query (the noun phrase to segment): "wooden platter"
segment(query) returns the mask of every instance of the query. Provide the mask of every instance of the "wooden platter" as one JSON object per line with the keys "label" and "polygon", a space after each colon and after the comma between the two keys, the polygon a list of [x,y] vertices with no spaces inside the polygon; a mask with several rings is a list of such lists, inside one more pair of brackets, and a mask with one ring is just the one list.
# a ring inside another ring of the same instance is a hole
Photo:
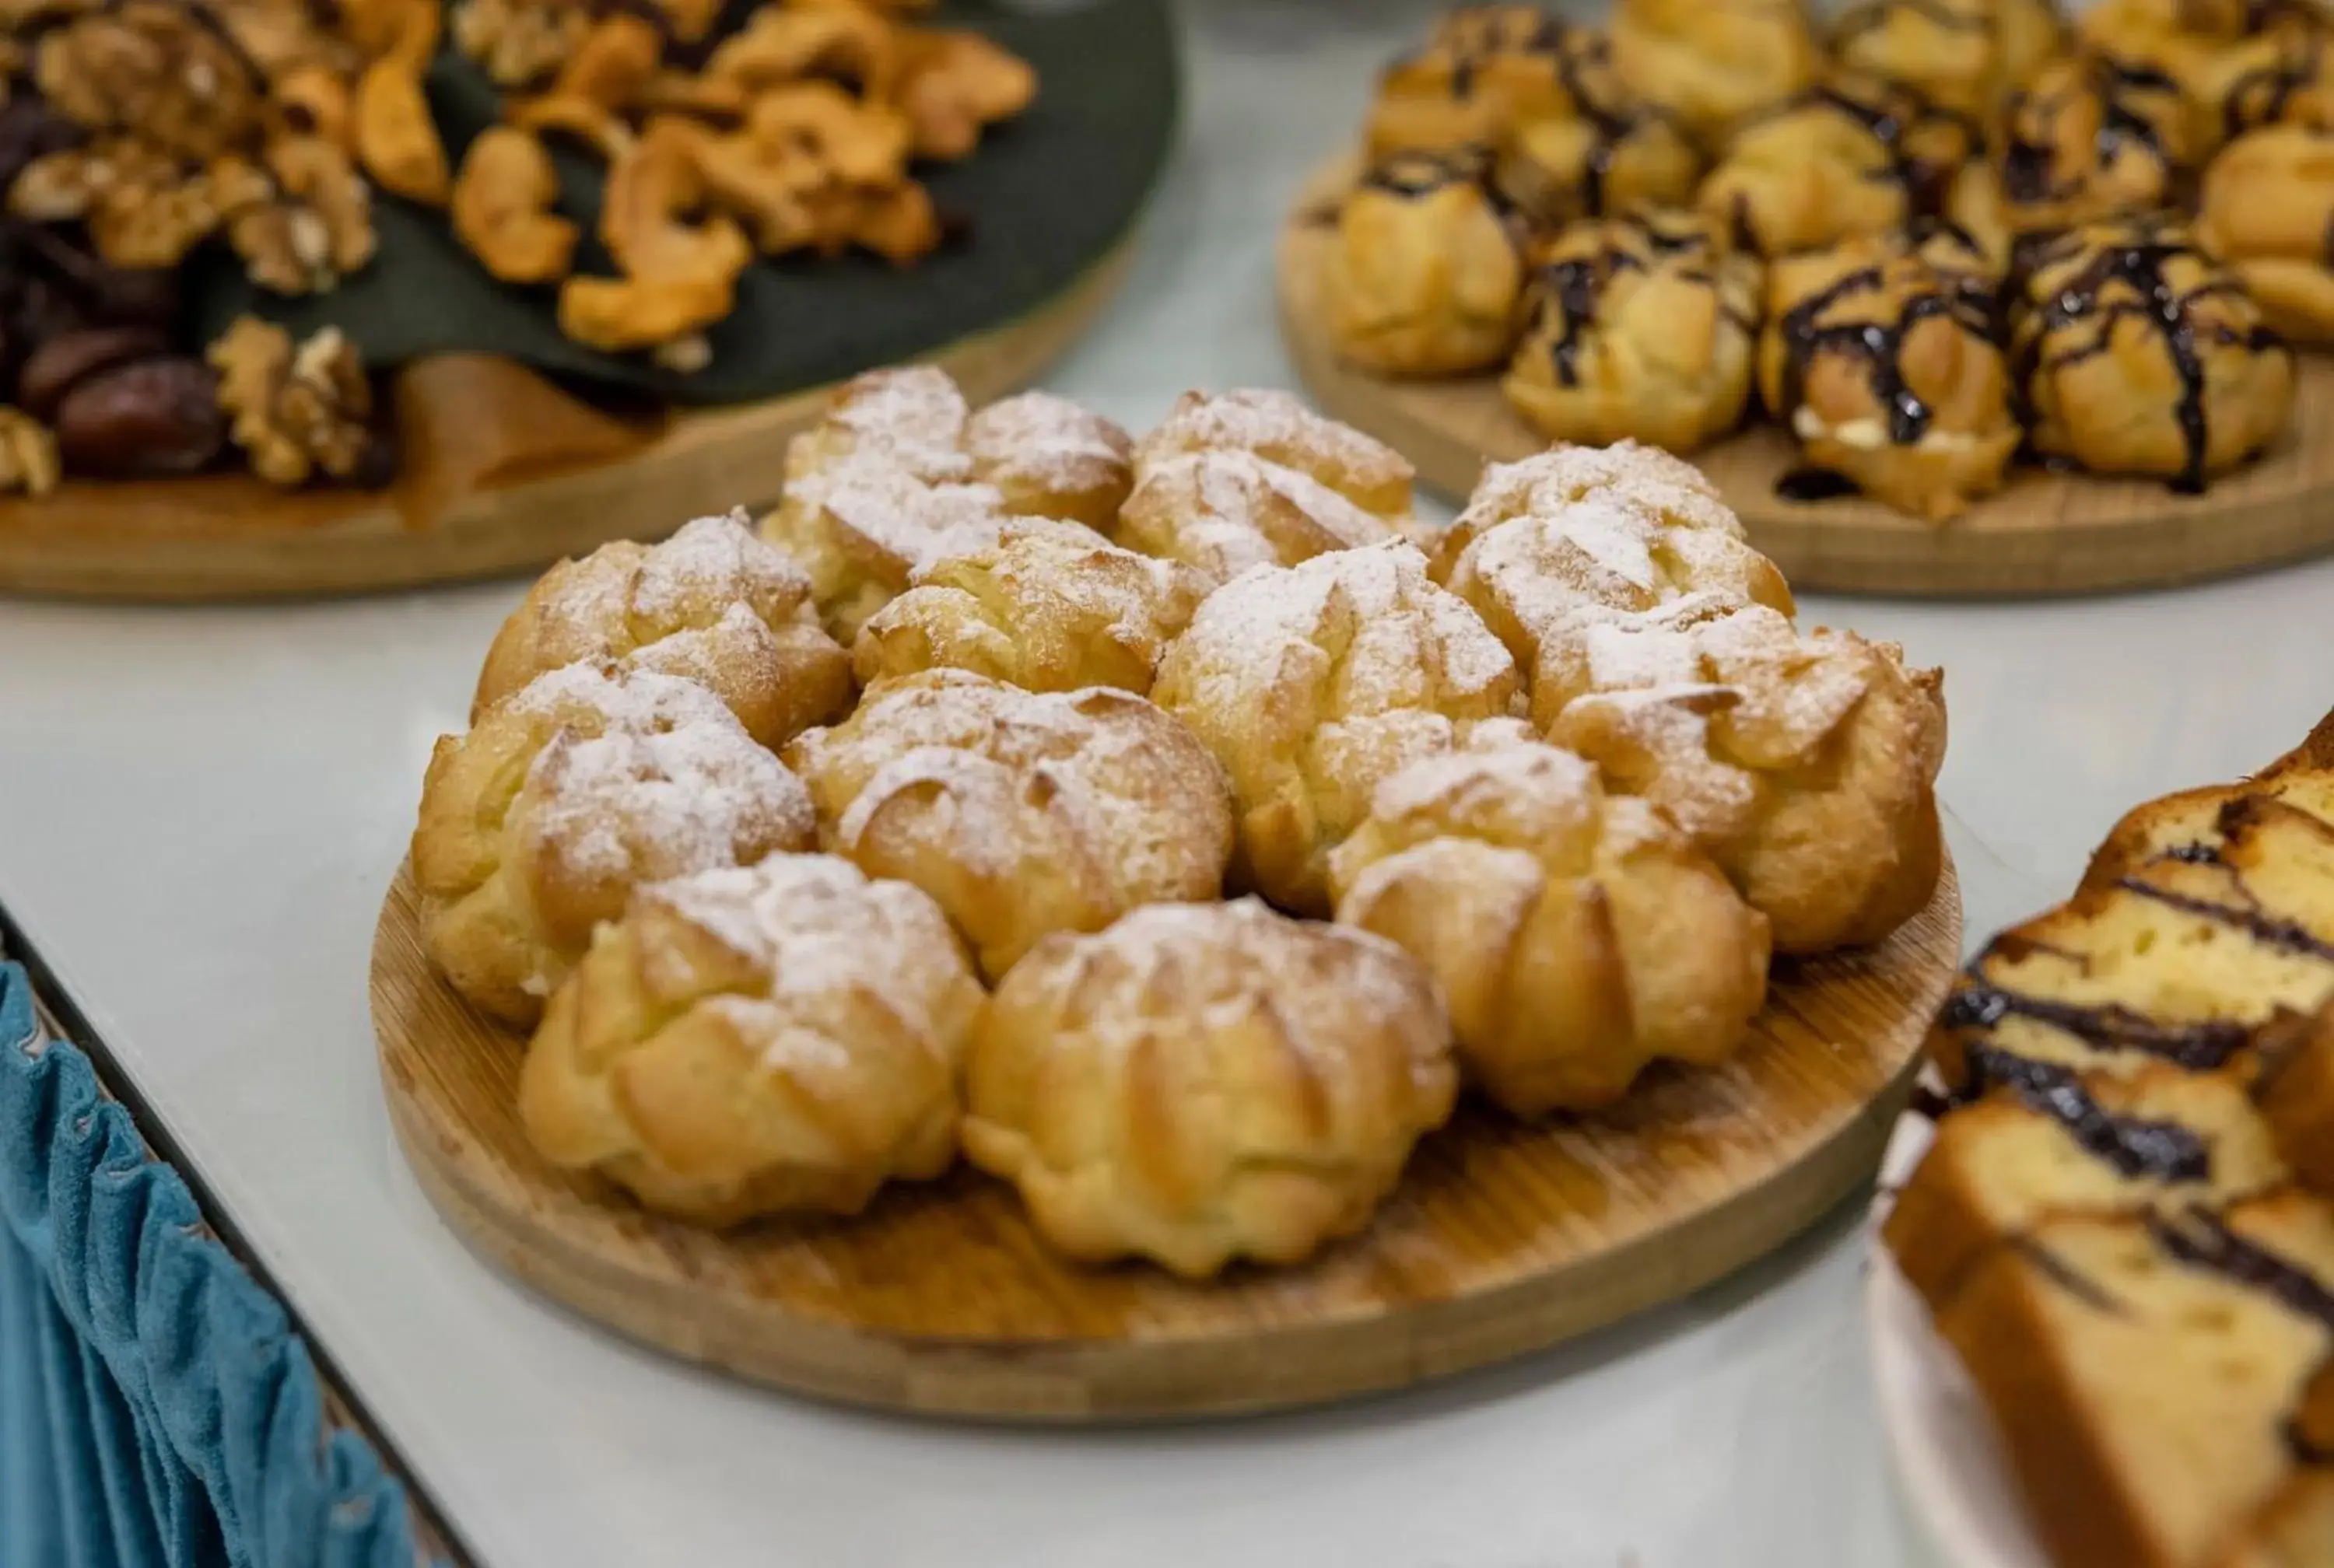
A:
{"label": "wooden platter", "polygon": [[[122,600],[181,601],[384,590],[532,569],[622,537],[654,537],[697,515],[776,500],[787,438],[817,419],[834,389],[822,386],[764,403],[686,414],[646,430],[584,412],[580,405],[523,376],[543,399],[545,417],[567,418],[576,428],[529,467],[485,473],[460,455],[431,469],[420,495],[408,485],[379,496],[323,490],[284,495],[244,475],[115,487],[72,486],[43,501],[0,500],[0,592]],[[922,356],[951,373],[976,403],[1026,386],[1072,345],[1126,278],[1133,245],[1125,240],[1059,296],[1024,318]],[[449,441],[460,440],[460,401],[478,380],[441,366],[435,388],[404,393],[400,403],[420,399]]]}
{"label": "wooden platter", "polygon": [[410,1167],[443,1217],[476,1250],[546,1295],[638,1340],[763,1382],[815,1396],[913,1412],[1046,1422],[1116,1421],[1280,1409],[1396,1387],[1538,1350],[1686,1294],[1774,1249],[1869,1177],[1920,1062],[1919,1045],[1960,958],[1960,896],[1950,862],[1929,908],[1877,948],[1777,967],[1770,1001],[1736,1061],[1712,1073],[1656,1072],[1613,1114],[1525,1125],[1470,1108],[1418,1150],[1400,1189],[1366,1233],[1293,1270],[1239,1270],[1210,1285],[1186,1285],[1151,1267],[1081,1268],[1046,1250],[1008,1188],[963,1167],[940,1183],[890,1188],[856,1219],[757,1225],[725,1236],[653,1218],[608,1186],[547,1167],[525,1141],[514,1103],[525,1039],[474,1013],[427,965],[409,868],[391,885],[377,928],[370,986],[386,1101]]}
{"label": "wooden platter", "polygon": [[[2296,416],[2287,437],[2258,464],[2214,483],[2204,495],[2181,496],[2160,484],[2017,468],[2008,487],[1950,524],[1932,524],[1856,497],[1801,505],[1776,495],[1776,482],[1798,463],[1794,442],[1770,421],[1692,456],[1741,517],[1752,539],[1799,591],[1944,597],[2037,596],[2162,586],[2267,566],[2334,548],[2334,356],[2300,355]],[[1496,374],[1451,380],[1392,380],[1357,370],[1339,360],[1330,331],[1325,278],[1337,240],[1333,213],[1356,167],[1344,158],[1314,176],[1285,224],[1278,252],[1278,284],[1285,341],[1300,379],[1326,412],[1371,433],[1409,457],[1428,486],[1456,502],[1471,491],[1485,460],[1516,461],[1549,444],[1507,405]]]}

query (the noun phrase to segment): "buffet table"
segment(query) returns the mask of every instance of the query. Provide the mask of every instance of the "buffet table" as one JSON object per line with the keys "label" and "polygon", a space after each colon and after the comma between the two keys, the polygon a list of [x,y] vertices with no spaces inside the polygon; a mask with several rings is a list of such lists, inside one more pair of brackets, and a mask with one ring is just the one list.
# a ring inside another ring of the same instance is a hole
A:
{"label": "buffet table", "polygon": [[[1890,1488],[1857,1289],[1866,1246],[1860,1199],[1765,1262],[1673,1307],[1526,1361],[1320,1413],[1142,1429],[1047,1432],[921,1423],[825,1407],[727,1380],[627,1343],[535,1297],[468,1253],[418,1190],[385,1122],[363,982],[380,898],[405,852],[420,776],[436,736],[463,726],[477,656],[520,590],[509,582],[388,598],[185,610],[0,603],[0,903],[79,1012],[117,1085],[265,1274],[459,1559],[492,1568],[648,1563],[1228,1568],[1262,1563],[1345,1568],[1885,1568],[1922,1559]],[[2324,712],[2334,660],[2334,561],[2173,592],[2080,601],[1973,604],[1807,599],[1803,619],[1901,640],[1919,662],[1945,668],[1954,736],[1941,786],[1972,941],[2059,895],[2112,819],[2134,800],[2257,765]],[[1417,32],[1431,6],[1387,0],[1194,0],[1184,145],[1148,221],[1122,302],[1047,384],[1138,427],[1187,388],[1290,384],[1274,320],[1273,239],[1304,177],[1351,136],[1374,63]]]}

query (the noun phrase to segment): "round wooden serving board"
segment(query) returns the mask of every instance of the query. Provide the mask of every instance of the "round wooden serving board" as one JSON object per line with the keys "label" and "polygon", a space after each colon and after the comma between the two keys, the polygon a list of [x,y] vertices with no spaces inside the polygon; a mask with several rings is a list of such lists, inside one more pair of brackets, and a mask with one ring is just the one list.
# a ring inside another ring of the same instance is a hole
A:
{"label": "round wooden serving board", "polygon": [[[0,592],[123,600],[179,601],[387,590],[533,569],[616,539],[660,537],[690,517],[776,501],[788,438],[818,419],[835,388],[825,385],[769,401],[678,416],[657,436],[617,460],[564,467],[448,497],[428,526],[410,524],[395,496],[361,497],[329,490],[280,493],[242,475],[140,486],[71,486],[47,500],[0,502]],[[950,372],[976,404],[1024,387],[1069,348],[1124,281],[1133,253],[1124,241],[1057,298],[1021,320],[962,340],[921,358]],[[77,505],[76,490],[105,505]],[[150,502],[128,500],[130,489],[150,495]]]}
{"label": "round wooden serving board", "polygon": [[1960,957],[1961,903],[1950,862],[1928,908],[1880,948],[1777,967],[1770,998],[1740,1056],[1715,1072],[1656,1071],[1613,1113],[1526,1125],[1471,1106],[1419,1148],[1399,1189],[1366,1232],[1291,1270],[1241,1269],[1199,1286],[1143,1265],[1090,1269],[1057,1258],[1032,1231],[1011,1189],[963,1167],[940,1183],[891,1187],[856,1219],[761,1224],[724,1236],[652,1217],[612,1187],[551,1169],[531,1150],[516,1113],[516,1082],[526,1041],[470,1010],[426,962],[410,868],[391,886],[378,926],[370,985],[387,1106],[411,1167],[445,1218],[473,1247],[544,1293],[637,1339],[763,1382],[818,1396],[915,1412],[1036,1421],[1110,1421],[1273,1409],[1397,1387],[1542,1348],[1691,1292],[1775,1248],[1869,1177],[1920,1060],[1919,1046]]}
{"label": "round wooden serving board", "polygon": [[[2286,438],[2259,463],[2214,483],[2204,495],[2182,496],[2160,484],[2015,467],[2009,486],[1949,524],[1932,524],[1857,497],[1799,504],[1776,495],[1775,482],[1798,464],[1795,443],[1770,420],[1691,456],[1742,518],[1753,544],[1774,560],[1796,591],[1924,596],[2023,597],[2169,585],[2272,564],[2334,548],[2334,357],[2300,354],[2296,415]],[[1298,374],[1324,410],[1381,438],[1413,460],[1425,484],[1456,502],[1467,497],[1486,460],[1515,461],[1550,444],[1509,407],[1495,374],[1445,380],[1395,380],[1358,370],[1338,358],[1330,329],[1326,277],[1337,241],[1334,213],[1356,166],[1342,159],[1312,179],[1284,226],[1277,269],[1286,344]]]}

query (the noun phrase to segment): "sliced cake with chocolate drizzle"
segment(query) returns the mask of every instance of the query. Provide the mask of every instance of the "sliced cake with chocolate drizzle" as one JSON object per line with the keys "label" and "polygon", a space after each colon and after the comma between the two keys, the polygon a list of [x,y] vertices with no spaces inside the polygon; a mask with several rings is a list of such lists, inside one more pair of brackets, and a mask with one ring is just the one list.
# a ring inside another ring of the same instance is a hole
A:
{"label": "sliced cake with chocolate drizzle", "polygon": [[2059,1568],[2322,1568],[2334,1563],[2334,1211],[2329,1141],[2334,1124],[2334,715],[2300,747],[2248,784],[2181,793],[2136,809],[2115,826],[2070,901],[1998,937],[1971,965],[1940,1016],[1930,1047],[1948,1087],[1934,1140],[1886,1218],[1883,1238],[1984,1396]]}

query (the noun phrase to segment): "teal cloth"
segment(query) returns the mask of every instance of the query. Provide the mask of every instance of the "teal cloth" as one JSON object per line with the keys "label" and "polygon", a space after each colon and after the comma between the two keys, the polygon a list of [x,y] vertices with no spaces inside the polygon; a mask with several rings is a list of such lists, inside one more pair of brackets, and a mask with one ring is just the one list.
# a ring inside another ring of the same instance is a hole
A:
{"label": "teal cloth", "polygon": [[310,1358],[280,1304],[203,1230],[195,1200],[177,1172],[149,1156],[124,1109],[101,1098],[88,1056],[67,1042],[41,1042],[24,969],[0,963],[0,1568],[414,1568],[418,1559],[402,1489],[360,1436],[325,1429],[320,1387]]}

